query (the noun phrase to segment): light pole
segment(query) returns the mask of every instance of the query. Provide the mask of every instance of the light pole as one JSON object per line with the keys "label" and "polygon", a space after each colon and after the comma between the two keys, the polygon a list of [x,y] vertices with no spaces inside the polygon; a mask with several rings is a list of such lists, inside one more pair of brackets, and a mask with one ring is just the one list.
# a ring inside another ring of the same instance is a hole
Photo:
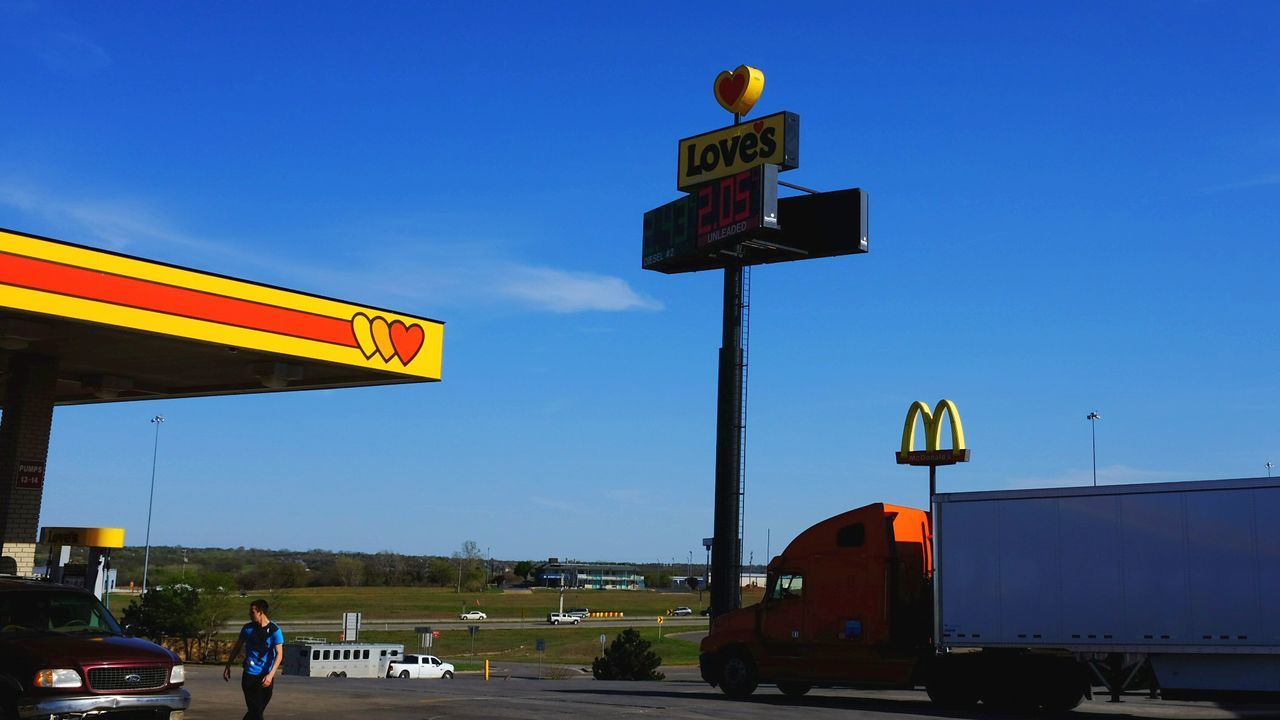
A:
{"label": "light pole", "polygon": [[1267,471],[1267,477],[1270,478],[1271,476],[1271,471],[1274,466],[1270,461],[1265,463],[1265,467]]}
{"label": "light pole", "polygon": [[149,556],[149,543],[154,495],[156,468],[156,463],[158,455],[158,443],[160,427],[166,419],[160,415],[156,415],[149,421],[155,425],[155,431],[153,449],[153,464],[151,477],[144,556],[144,574],[142,582],[142,592],[145,596],[148,586]]}
{"label": "light pole", "polygon": [[1093,477],[1093,486],[1097,486],[1096,467],[1096,421],[1100,419],[1100,415],[1095,411],[1088,413],[1086,419],[1090,421],[1091,426]]}

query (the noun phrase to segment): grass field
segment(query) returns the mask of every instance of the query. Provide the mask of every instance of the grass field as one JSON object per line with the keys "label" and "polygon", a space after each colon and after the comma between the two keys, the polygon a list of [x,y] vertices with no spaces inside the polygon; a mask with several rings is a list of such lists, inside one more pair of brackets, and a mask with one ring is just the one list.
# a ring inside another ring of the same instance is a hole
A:
{"label": "grass field", "polygon": [[[498,590],[479,593],[457,593],[450,589],[410,587],[324,587],[256,592],[244,599],[245,605],[251,598],[262,597],[270,602],[272,618],[283,623],[292,620],[340,620],[343,612],[361,612],[366,621],[419,619],[455,617],[462,609],[481,609],[493,619],[536,620],[559,608],[559,592],[552,590],[534,590],[530,592],[505,592]],[[704,593],[700,604],[698,593],[639,591],[572,590],[564,592],[564,608],[585,607],[593,611],[623,612],[625,616],[656,617],[677,606],[687,606],[699,611],[709,600],[709,593]],[[125,607],[133,601],[133,596],[117,593],[111,599],[113,614],[120,615]],[[758,602],[760,593],[744,593],[743,604]]]}
{"label": "grass field", "polygon": [[[594,612],[622,612],[626,618],[635,620],[635,625],[610,623],[607,627],[535,627],[514,629],[482,628],[473,640],[464,629],[442,630],[430,652],[469,669],[486,658],[515,661],[588,666],[601,651],[599,635],[606,634],[606,644],[625,628],[635,626],[667,665],[697,664],[698,643],[671,636],[674,628],[664,630],[661,641],[653,619],[680,605],[699,610],[710,597],[706,592],[700,605],[698,593],[639,591],[572,590],[564,592],[564,608],[585,607]],[[379,621],[455,619],[461,609],[481,608],[491,619],[542,621],[547,613],[559,608],[560,592],[549,590],[505,592],[499,590],[459,594],[449,589],[405,587],[325,587],[256,592],[243,599],[233,598],[246,608],[250,598],[263,597],[271,604],[271,616],[292,636],[303,635],[338,640],[338,632],[315,632],[304,629],[288,632],[290,620],[340,620],[344,612],[363,613],[362,640],[403,643],[408,653],[418,650],[419,637],[411,631],[381,631],[374,629]],[[118,592],[111,599],[112,613],[119,617],[135,596]],[[744,591],[743,604],[759,602],[760,591]],[[545,653],[536,652],[537,640],[544,640]],[[231,619],[239,622],[242,613],[236,613]]]}
{"label": "grass field", "polygon": [[[403,643],[407,652],[422,652],[436,655],[464,669],[480,668],[485,659],[535,663],[590,666],[592,660],[601,654],[600,634],[606,635],[606,645],[627,627],[612,625],[606,628],[586,627],[515,629],[481,629],[473,639],[465,629],[442,630],[430,649],[419,648],[417,635],[411,631],[391,632],[363,630],[360,636],[362,641]],[[697,665],[699,648],[697,642],[672,636],[672,632],[664,630],[660,641],[656,627],[651,623],[645,627],[636,626],[642,637],[652,643],[651,649],[662,658],[664,665]],[[305,633],[310,636],[337,640],[337,633]],[[540,656],[536,649],[538,639],[543,639],[545,650]]]}

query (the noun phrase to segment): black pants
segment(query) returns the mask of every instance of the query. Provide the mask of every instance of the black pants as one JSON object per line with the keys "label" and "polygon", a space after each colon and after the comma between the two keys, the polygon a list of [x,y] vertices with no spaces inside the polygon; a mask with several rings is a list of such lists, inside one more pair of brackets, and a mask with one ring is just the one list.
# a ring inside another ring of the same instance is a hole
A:
{"label": "black pants", "polygon": [[264,688],[262,684],[263,676],[255,676],[245,673],[242,677],[242,689],[247,709],[244,720],[263,720],[263,714],[272,696],[274,685]]}

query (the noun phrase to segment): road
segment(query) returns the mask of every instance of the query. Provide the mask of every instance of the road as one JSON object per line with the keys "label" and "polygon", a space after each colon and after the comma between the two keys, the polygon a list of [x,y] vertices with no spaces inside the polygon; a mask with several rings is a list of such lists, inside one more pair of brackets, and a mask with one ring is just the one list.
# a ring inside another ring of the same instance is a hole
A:
{"label": "road", "polygon": [[[762,687],[749,702],[733,702],[698,680],[696,668],[666,668],[667,680],[660,682],[601,682],[576,668],[542,667],[531,665],[495,665],[489,683],[476,673],[461,673],[453,680],[337,679],[282,676],[266,715],[273,720],[308,718],[356,718],[378,720],[556,720],[572,715],[577,720],[616,720],[635,717],[687,720],[733,717],[737,720],[776,720],[781,716],[820,720],[912,720],[916,718],[987,718],[981,711],[945,711],[934,708],[921,691],[816,690],[798,701],[791,701],[772,688]],[[1280,718],[1280,705],[1224,707],[1206,703],[1166,702],[1131,695],[1118,705],[1094,699],[1066,717],[1072,720],[1206,720]],[[221,680],[221,667],[188,665],[188,687],[194,699],[186,720],[221,720],[240,716],[245,711],[236,676],[230,684]]]}
{"label": "road", "polygon": [[[361,628],[367,631],[411,631],[418,626],[429,626],[436,630],[461,630],[470,625],[477,625],[485,629],[514,629],[572,627],[626,628],[643,625],[656,626],[656,616],[636,616],[617,618],[589,618],[577,626],[564,624],[553,626],[546,622],[544,616],[522,620],[492,619],[477,621],[461,621],[454,616],[447,618],[377,620],[363,620]],[[343,630],[340,620],[325,620],[277,621],[288,637],[316,632],[337,632]],[[708,618],[694,617],[665,617],[663,628],[676,627],[685,630],[692,628],[707,628]],[[244,624],[243,620],[223,624],[222,632],[237,632]]]}

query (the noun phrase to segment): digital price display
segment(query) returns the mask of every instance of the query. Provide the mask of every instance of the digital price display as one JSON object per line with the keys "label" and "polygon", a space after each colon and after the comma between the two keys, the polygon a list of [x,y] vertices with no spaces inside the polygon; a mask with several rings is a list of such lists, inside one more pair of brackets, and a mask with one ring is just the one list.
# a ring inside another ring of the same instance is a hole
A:
{"label": "digital price display", "polygon": [[693,196],[686,195],[672,202],[645,213],[643,218],[642,267],[670,272],[666,268],[694,256],[697,249],[695,235],[697,204]]}
{"label": "digital price display", "polygon": [[777,166],[763,165],[690,188],[688,195],[644,214],[642,268],[667,272],[675,272],[722,267],[723,261],[716,258],[720,251],[778,228]]}

